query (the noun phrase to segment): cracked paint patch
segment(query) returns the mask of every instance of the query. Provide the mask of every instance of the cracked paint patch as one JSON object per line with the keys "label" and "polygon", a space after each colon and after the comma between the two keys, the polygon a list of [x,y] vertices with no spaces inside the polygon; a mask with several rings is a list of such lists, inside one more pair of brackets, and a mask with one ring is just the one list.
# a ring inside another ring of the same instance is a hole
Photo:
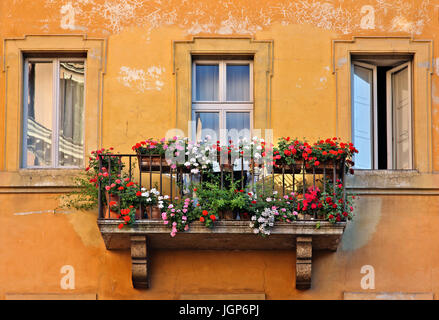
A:
{"label": "cracked paint patch", "polygon": [[165,68],[161,67],[151,66],[147,70],[131,68],[126,66],[122,66],[119,72],[118,81],[125,86],[133,89],[139,92],[143,92],[151,90],[155,90],[160,91],[165,83],[161,79],[162,75],[165,71]]}

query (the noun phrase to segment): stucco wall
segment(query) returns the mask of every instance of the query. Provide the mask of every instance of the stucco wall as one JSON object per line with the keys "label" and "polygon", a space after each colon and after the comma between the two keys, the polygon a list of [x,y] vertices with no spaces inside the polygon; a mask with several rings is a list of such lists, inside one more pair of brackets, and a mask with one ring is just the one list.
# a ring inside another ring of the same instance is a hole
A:
{"label": "stucco wall", "polygon": [[[8,127],[7,119],[12,115],[19,117],[18,97],[9,99],[7,77],[19,77],[7,73],[7,59],[4,55],[5,41],[0,41],[2,71],[0,75],[0,171],[0,223],[4,232],[0,232],[0,299],[7,293],[67,293],[60,286],[62,265],[72,265],[75,270],[75,293],[97,293],[99,298],[150,299],[177,298],[184,293],[265,293],[268,299],[314,299],[327,298],[342,299],[344,291],[361,291],[361,266],[370,265],[375,268],[375,291],[392,292],[439,292],[438,283],[439,256],[436,252],[439,197],[437,179],[433,171],[439,171],[439,92],[439,64],[436,55],[431,56],[431,90],[428,94],[431,104],[430,124],[425,124],[431,135],[433,173],[420,175],[414,183],[394,185],[379,192],[367,192],[373,185],[363,186],[354,221],[350,223],[336,253],[318,252],[314,253],[312,289],[302,292],[294,289],[295,252],[152,252],[151,278],[152,288],[142,291],[132,289],[129,252],[111,252],[106,250],[96,224],[97,212],[51,211],[58,206],[57,195],[68,182],[66,177],[46,178],[33,177],[40,183],[29,183],[13,170],[4,171],[12,153],[7,147],[9,139],[19,136],[19,129]],[[161,137],[176,123],[176,84],[173,72],[173,41],[191,40],[195,37],[245,37],[273,41],[273,68],[271,82],[271,124],[275,138],[285,135],[314,139],[336,135],[337,94],[336,79],[333,72],[332,41],[342,39],[348,40],[355,36],[404,37],[432,40],[432,53],[438,52],[439,0],[286,1],[282,0],[258,1],[201,1],[171,0],[165,1],[111,0],[5,0],[0,2],[0,35],[2,39],[22,38],[28,35],[85,35],[89,38],[103,39],[106,45],[102,58],[102,85],[93,89],[100,100],[85,107],[94,115],[101,107],[103,112],[98,129],[103,134],[96,143],[96,136],[85,138],[88,144],[114,148],[121,152],[130,152],[133,144],[142,138]],[[414,83],[414,87],[421,86],[428,90],[428,83]],[[399,185],[408,189],[400,195]]]}

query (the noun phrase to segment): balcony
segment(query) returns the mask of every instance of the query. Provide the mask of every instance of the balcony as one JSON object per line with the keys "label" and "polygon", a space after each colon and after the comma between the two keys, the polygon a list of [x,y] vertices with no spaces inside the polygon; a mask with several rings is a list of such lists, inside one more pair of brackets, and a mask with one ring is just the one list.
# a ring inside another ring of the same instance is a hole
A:
{"label": "balcony", "polygon": [[[224,154],[218,152],[209,166],[202,167],[188,163],[188,157],[183,158],[183,166],[176,166],[163,155],[120,154],[105,152],[96,155],[96,162],[100,176],[95,182],[98,189],[99,217],[97,222],[107,249],[112,250],[130,250],[132,259],[132,279],[134,288],[149,288],[148,266],[151,262],[148,254],[149,250],[173,249],[178,250],[296,250],[296,289],[311,288],[312,250],[336,251],[347,223],[345,218],[341,219],[321,214],[322,210],[312,204],[317,189],[320,195],[327,195],[328,203],[345,207],[349,204],[344,186],[346,166],[346,156],[331,161],[315,162],[311,166],[305,161],[296,160],[294,164],[275,161],[273,168],[271,158],[257,159],[252,155],[246,158],[243,152],[238,152],[235,158],[230,150]],[[128,207],[125,199],[110,196],[108,190],[124,184],[121,179],[125,180],[125,190],[133,188],[138,197],[149,197],[153,189],[158,199],[163,199],[163,195],[169,195],[166,206],[157,213],[154,207],[143,201],[125,211],[117,208]],[[205,197],[202,192],[223,192],[228,195],[247,201],[236,210],[213,209],[213,200]],[[197,218],[189,224],[184,221],[175,222],[171,216],[182,208],[189,208]],[[258,220],[249,213],[261,200],[268,201],[267,193],[274,206],[269,205],[266,216],[260,214]],[[213,180],[218,190],[205,190],[203,182],[211,187]],[[183,204],[179,210],[177,204],[173,206],[175,197]],[[288,210],[283,208],[282,200],[290,206]],[[272,224],[258,221],[268,221],[272,213]],[[233,192],[227,193],[230,188],[237,188]],[[128,210],[131,218],[126,219]],[[209,210],[202,210],[206,204]],[[173,220],[176,227],[170,226]]]}

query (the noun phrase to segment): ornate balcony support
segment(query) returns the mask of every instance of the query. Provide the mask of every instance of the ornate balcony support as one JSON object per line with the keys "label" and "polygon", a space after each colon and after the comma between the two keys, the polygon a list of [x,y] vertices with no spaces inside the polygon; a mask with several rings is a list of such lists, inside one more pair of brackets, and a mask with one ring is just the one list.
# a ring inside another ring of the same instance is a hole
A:
{"label": "ornate balcony support", "polygon": [[132,282],[134,288],[149,288],[149,284],[148,267],[149,263],[147,239],[146,235],[132,235],[131,238],[131,247],[132,269]]}
{"label": "ornate balcony support", "polygon": [[301,290],[305,289],[309,289],[311,286],[312,259],[312,236],[300,236],[296,238],[296,288]]}
{"label": "ornate balcony support", "polygon": [[253,230],[248,225],[249,221],[217,221],[212,229],[207,228],[199,222],[193,222],[188,231],[178,233],[174,239],[170,237],[170,229],[159,220],[140,220],[132,227],[118,228],[120,221],[107,219],[99,219],[98,224],[107,249],[111,250],[130,249],[132,260],[132,279],[134,288],[149,288],[149,250],[170,249],[231,250],[296,250],[296,289],[307,289],[311,287],[311,280],[312,250],[325,250],[336,251],[347,222],[340,222],[333,224],[326,221],[298,221],[290,223],[278,222],[269,237],[265,238],[253,234]]}

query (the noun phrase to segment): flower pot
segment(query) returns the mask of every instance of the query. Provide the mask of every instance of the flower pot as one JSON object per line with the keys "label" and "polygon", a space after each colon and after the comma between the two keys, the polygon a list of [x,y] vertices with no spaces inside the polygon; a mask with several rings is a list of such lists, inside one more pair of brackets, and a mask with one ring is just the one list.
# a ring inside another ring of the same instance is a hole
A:
{"label": "flower pot", "polygon": [[143,219],[144,214],[145,210],[146,209],[142,207],[140,210],[140,208],[136,208],[135,213],[135,218],[136,220],[140,220]]}
{"label": "flower pot", "polygon": [[153,220],[161,220],[161,211],[159,207],[157,206],[150,206],[149,209],[149,218]]}
{"label": "flower pot", "polygon": [[273,168],[274,173],[281,174],[283,173],[288,174],[297,174],[301,172],[302,165],[300,165],[300,166],[296,164],[294,165],[280,164],[275,165]]}
{"label": "flower pot", "polygon": [[220,213],[219,214],[220,220],[234,220],[234,214],[232,210],[222,210],[218,212]]}
{"label": "flower pot", "polygon": [[164,155],[160,155],[156,154],[157,155],[138,155],[138,158],[139,166],[142,172],[156,171],[160,170],[160,166],[161,167],[163,171],[164,168],[168,169],[170,167],[169,166]]}
{"label": "flower pot", "polygon": [[116,195],[110,194],[107,192],[105,193],[106,199],[106,203],[107,203],[104,207],[104,218],[107,219],[118,219],[120,214],[116,211],[113,211],[112,209],[113,205],[109,210],[109,207],[110,202],[116,202],[116,206],[119,207],[120,203],[120,196]]}

